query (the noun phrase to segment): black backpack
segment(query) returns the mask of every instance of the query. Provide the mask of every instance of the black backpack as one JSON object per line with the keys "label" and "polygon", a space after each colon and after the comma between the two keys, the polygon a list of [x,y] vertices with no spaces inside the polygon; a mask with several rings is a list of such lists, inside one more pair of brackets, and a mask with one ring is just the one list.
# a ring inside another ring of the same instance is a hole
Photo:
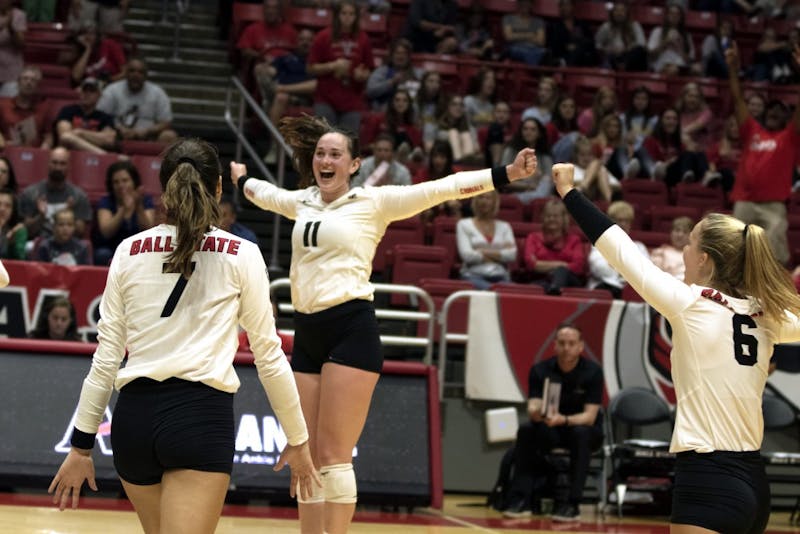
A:
{"label": "black backpack", "polygon": [[495,484],[488,494],[486,505],[499,511],[503,511],[509,506],[508,499],[508,495],[514,467],[515,445],[513,444],[504,454],[500,463],[498,477]]}

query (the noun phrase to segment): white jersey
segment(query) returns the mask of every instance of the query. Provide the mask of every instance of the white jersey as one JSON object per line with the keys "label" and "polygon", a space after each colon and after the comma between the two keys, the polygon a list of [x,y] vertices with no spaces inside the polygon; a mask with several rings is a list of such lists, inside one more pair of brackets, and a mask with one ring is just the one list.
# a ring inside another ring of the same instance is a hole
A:
{"label": "white jersey", "polygon": [[373,259],[377,246],[390,222],[410,217],[447,200],[470,197],[493,189],[491,169],[462,172],[437,180],[406,186],[357,187],[330,203],[324,203],[316,186],[294,191],[281,189],[266,181],[249,178],[244,186],[246,197],[260,207],[280,214],[296,221],[292,235],[292,256],[290,273],[293,308],[302,313],[314,313],[354,299],[373,300],[373,288],[369,281]]}
{"label": "white jersey", "polygon": [[[176,227],[163,224],[125,239],[118,247],[111,263],[100,307],[101,318],[98,324],[98,344],[90,371],[83,384],[75,427],[84,432],[96,434],[114,384],[118,390],[136,378],[146,377],[159,381],[172,377],[202,383],[222,391],[234,393],[241,385],[233,367],[233,360],[238,347],[238,324],[247,330],[259,377],[268,395],[272,407],[292,445],[303,443],[308,437],[293,376],[275,329],[273,312],[269,299],[269,281],[263,257],[255,244],[216,228],[206,234],[193,258],[194,270],[188,282],[178,273],[161,273],[176,238]],[[127,364],[119,368],[127,347]]]}
{"label": "white jersey", "polygon": [[642,256],[633,242],[621,228],[612,225],[594,244],[642,297],[671,323],[672,333],[671,367],[678,407],[670,451],[677,452],[692,450],[702,453],[714,451],[755,451],[760,449],[763,435],[762,398],[774,343],[800,341],[800,319],[787,311],[788,322],[777,323],[766,319],[754,299],[736,299],[710,288],[694,285],[689,286],[656,267],[648,258]]}

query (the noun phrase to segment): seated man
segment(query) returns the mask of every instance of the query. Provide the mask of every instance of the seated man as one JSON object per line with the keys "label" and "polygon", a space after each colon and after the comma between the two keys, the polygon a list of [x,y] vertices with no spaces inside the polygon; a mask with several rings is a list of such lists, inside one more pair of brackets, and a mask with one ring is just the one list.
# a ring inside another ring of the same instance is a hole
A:
{"label": "seated man", "polygon": [[244,68],[249,70],[251,65],[258,65],[262,63],[271,63],[274,59],[290,53],[296,47],[298,34],[295,28],[283,19],[281,10],[282,6],[280,0],[263,0],[263,20],[252,22],[242,32],[238,39],[236,46],[240,53]]}
{"label": "seated man", "polygon": [[67,175],[69,167],[69,151],[62,147],[56,147],[51,151],[48,167],[48,175],[46,179],[28,186],[21,194],[19,201],[19,211],[28,232],[29,239],[34,239],[39,236],[48,237],[53,234],[53,217],[55,213],[66,207],[71,208],[75,216],[75,235],[81,238],[85,237],[87,228],[92,218],[91,205],[85,192],[67,181]]}
{"label": "seated man", "polygon": [[172,112],[169,97],[161,87],[147,80],[147,65],[142,59],[134,58],[129,61],[126,70],[126,78],[110,84],[104,89],[96,108],[115,117],[117,129],[122,139],[129,140],[157,141],[163,143],[169,143],[177,139],[177,133],[171,128]]}
{"label": "seated man", "polygon": [[7,145],[13,145],[48,148],[53,144],[49,103],[39,96],[39,86],[42,76],[41,71],[37,66],[28,66],[24,67],[18,78],[18,93],[16,97],[0,100],[0,150]]}
{"label": "seated man", "polygon": [[373,143],[373,155],[366,158],[362,161],[359,174],[351,180],[351,187],[364,186],[397,185],[412,185],[410,172],[406,166],[396,161],[394,151],[394,137],[387,133],[380,133]]}
{"label": "seated man", "polygon": [[[556,329],[555,344],[556,356],[537,363],[530,369],[528,411],[530,421],[519,428],[515,449],[516,467],[509,491],[509,507],[503,512],[506,517],[523,517],[531,515],[532,509],[537,511],[541,488],[535,484],[536,478],[546,471],[544,456],[555,447],[564,447],[570,450],[570,483],[567,501],[556,502],[553,517],[555,521],[579,521],[579,506],[588,472],[592,452],[601,446],[603,437],[602,418],[597,416],[601,404],[604,383],[602,369],[598,364],[581,355],[584,348],[581,330],[577,326],[564,323]],[[557,402],[548,402],[544,410],[546,380],[549,385],[560,384],[560,392]]]}
{"label": "seated man", "polygon": [[70,149],[88,151],[101,154],[113,149],[116,143],[116,132],[113,127],[113,117],[95,108],[101,93],[101,84],[96,78],[86,78],[79,87],[80,104],[67,105],[60,110],[56,119],[57,144]]}

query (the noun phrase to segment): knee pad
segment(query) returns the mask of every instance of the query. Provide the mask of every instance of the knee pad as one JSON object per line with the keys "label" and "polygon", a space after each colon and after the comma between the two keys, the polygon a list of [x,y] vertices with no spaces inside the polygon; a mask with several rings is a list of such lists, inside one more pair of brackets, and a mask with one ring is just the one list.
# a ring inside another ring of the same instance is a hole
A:
{"label": "knee pad", "polygon": [[352,463],[338,464],[323,466],[320,471],[325,502],[344,504],[356,503],[357,499],[357,493],[356,480]]}
{"label": "knee pad", "polygon": [[312,490],[311,495],[307,499],[303,499],[301,495],[299,481],[296,487],[296,498],[298,503],[305,504],[320,504],[325,502],[324,491],[323,487],[318,486],[314,481],[311,485]]}

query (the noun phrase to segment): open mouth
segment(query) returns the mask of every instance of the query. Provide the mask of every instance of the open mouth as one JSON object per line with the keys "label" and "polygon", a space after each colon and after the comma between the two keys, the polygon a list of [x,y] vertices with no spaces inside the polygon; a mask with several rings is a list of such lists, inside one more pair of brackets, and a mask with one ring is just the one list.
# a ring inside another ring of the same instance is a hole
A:
{"label": "open mouth", "polygon": [[332,179],[335,175],[336,174],[332,171],[320,171],[320,178],[324,180],[328,180]]}

